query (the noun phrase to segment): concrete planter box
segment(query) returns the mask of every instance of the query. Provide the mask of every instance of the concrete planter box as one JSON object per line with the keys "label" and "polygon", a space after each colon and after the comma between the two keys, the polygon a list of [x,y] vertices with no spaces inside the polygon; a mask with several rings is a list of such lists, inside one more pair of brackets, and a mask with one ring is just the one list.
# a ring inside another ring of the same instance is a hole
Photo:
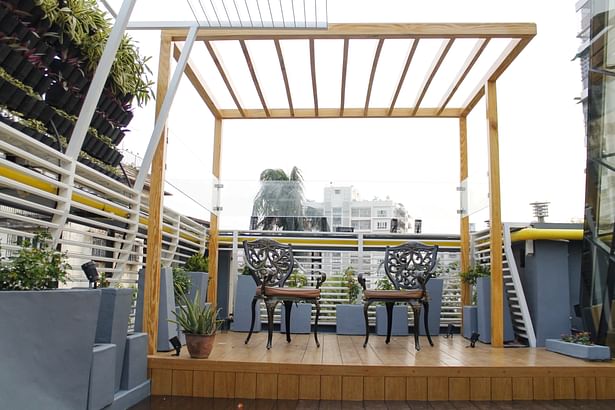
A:
{"label": "concrete planter box", "polygon": [[[405,305],[395,305],[393,309],[392,327],[391,334],[393,336],[407,336],[409,333],[409,317],[408,306],[404,304]],[[376,334],[380,336],[386,336],[387,330],[387,314],[385,306],[376,306]]]}
{"label": "concrete planter box", "polygon": [[585,345],[567,342],[556,339],[546,339],[545,344],[546,350],[590,361],[599,361],[610,360],[611,358],[610,350],[608,346],[594,345]]}
{"label": "concrete planter box", "polygon": [[[157,351],[169,351],[174,350],[168,339],[178,335],[177,325],[168,321],[168,319],[176,319],[172,312],[176,309],[175,305],[173,285],[172,268],[168,267],[162,267],[160,275],[160,290],[158,328]],[[138,284],[138,293],[136,314],[135,321],[135,332],[143,332],[144,328],[142,323],[143,315],[144,276],[146,270],[142,269],[139,273]]]}
{"label": "concrete planter box", "polygon": [[468,339],[472,338],[471,337],[472,333],[478,332],[478,326],[477,321],[478,323],[477,313],[478,309],[477,306],[463,306],[463,336]]}
{"label": "concrete planter box", "polygon": [[[311,333],[311,318],[312,304],[304,303],[299,303],[296,305],[293,303],[290,320],[290,333]],[[283,334],[286,332],[285,317],[285,308],[282,304],[280,311],[280,330]]]}
{"label": "concrete planter box", "polygon": [[[251,275],[238,275],[237,278],[235,298],[234,302],[233,319],[231,326],[231,331],[247,332],[250,330],[251,316],[251,306],[257,287],[255,282]],[[261,323],[259,315],[261,300],[256,305],[254,331],[257,332],[261,330]]]}
{"label": "concrete planter box", "polygon": [[112,344],[96,344],[93,349],[93,358],[90,376],[88,406],[88,410],[99,410],[113,403],[115,393],[113,381],[115,377],[116,357],[116,345]]}
{"label": "concrete planter box", "polygon": [[[476,290],[477,288],[477,298],[478,302],[477,307],[477,322],[478,326],[479,340],[484,343],[491,343],[491,277],[482,277],[477,279]],[[504,319],[504,340],[505,342],[514,340],[514,332],[513,330],[509,305],[506,297],[504,297],[504,307],[503,311]]]}
{"label": "concrete planter box", "polygon": [[125,351],[123,361],[123,367],[121,381],[121,390],[130,390],[144,383],[147,379],[147,351],[148,335],[145,333],[135,333],[127,336]]}
{"label": "concrete planter box", "polygon": [[104,288],[101,291],[101,300],[96,331],[95,343],[108,344],[113,344],[116,346],[115,353],[115,365],[113,391],[116,392],[120,389],[120,382],[122,374],[122,365],[128,329],[129,316],[132,302],[132,289]]}
{"label": "concrete planter box", "polygon": [[[432,278],[427,283],[426,287],[429,298],[429,311],[428,322],[430,333],[430,335],[437,336],[440,332],[440,322],[442,302],[442,297],[444,280],[439,278]],[[426,335],[424,324],[424,310],[422,307],[421,311],[419,325],[419,329],[420,335]]]}
{"label": "concrete planter box", "polygon": [[188,296],[190,300],[194,300],[197,291],[199,292],[199,296],[202,306],[206,301],[207,297],[208,283],[208,278],[209,274],[206,272],[187,272],[187,274],[190,279],[191,283],[189,291]]}
{"label": "concrete planter box", "polygon": [[365,335],[365,324],[363,304],[338,304],[336,307],[336,333],[342,335]]}
{"label": "concrete planter box", "polygon": [[3,352],[0,367],[0,387],[1,407],[9,409],[86,409],[88,404],[88,391],[97,321],[101,294],[100,290],[66,290],[27,291],[0,291],[0,351]]}

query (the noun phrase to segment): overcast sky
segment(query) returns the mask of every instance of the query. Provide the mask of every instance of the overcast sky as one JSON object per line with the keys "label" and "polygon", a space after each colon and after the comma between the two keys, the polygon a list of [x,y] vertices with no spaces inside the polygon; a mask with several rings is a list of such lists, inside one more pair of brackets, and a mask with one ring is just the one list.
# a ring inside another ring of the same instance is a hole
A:
{"label": "overcast sky", "polygon": [[[530,201],[550,201],[550,222],[569,222],[583,216],[585,152],[582,108],[575,100],[581,93],[579,62],[572,60],[579,46],[577,18],[572,0],[465,1],[455,0],[425,1],[356,1],[328,0],[328,22],[535,22],[539,33],[498,81],[498,99],[503,221],[528,222],[532,220]],[[266,168],[300,168],[306,181],[306,197],[321,202],[323,187],[331,185],[354,185],[363,199],[390,197],[393,201],[403,203],[412,217],[423,219],[423,233],[458,233],[459,197],[455,187],[459,184],[458,121],[453,119],[341,119],[337,120],[225,120],[223,129],[222,180],[223,184],[221,225],[222,229],[246,229],[260,172]],[[167,159],[167,179],[188,196],[166,187],[175,194],[165,203],[172,208],[207,220],[211,206],[211,167],[213,119],[184,77],[169,122],[170,131]],[[482,102],[469,118],[470,171],[475,203],[486,203],[487,159],[485,109]],[[123,148],[142,155],[153,127],[153,103],[136,114]],[[159,32],[133,32],[133,36],[140,41],[142,52],[153,56],[151,67],[156,75]],[[472,219],[480,228],[487,215],[485,211],[473,214]],[[397,66],[390,77],[399,78]],[[271,69],[280,69],[274,59]],[[422,63],[431,64],[431,57]]]}

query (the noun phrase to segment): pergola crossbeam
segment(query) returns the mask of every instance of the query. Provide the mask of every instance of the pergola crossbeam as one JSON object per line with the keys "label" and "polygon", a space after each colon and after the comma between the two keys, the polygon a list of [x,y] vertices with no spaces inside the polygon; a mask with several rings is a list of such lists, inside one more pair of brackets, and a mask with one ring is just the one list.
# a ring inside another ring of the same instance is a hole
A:
{"label": "pergola crossbeam", "polygon": [[234,109],[224,109],[220,110],[223,119],[263,119],[270,118],[274,119],[299,118],[384,118],[388,117],[399,118],[431,118],[435,117],[442,118],[456,118],[461,115],[462,109],[458,108],[447,108],[439,112],[439,107],[425,108],[419,108],[416,112],[410,108],[396,108],[391,111],[389,107],[369,108],[366,113],[364,108],[344,108],[344,110],[337,108],[324,108],[320,107],[318,113],[312,108],[296,108],[292,111],[287,108],[269,108],[269,115],[261,109],[245,109],[241,111]]}
{"label": "pergola crossbeam", "polygon": [[309,43],[310,57],[310,66],[311,72],[312,86],[314,105],[315,116],[317,117],[319,116],[318,97],[317,86],[316,73],[315,50],[314,40],[310,39]]}
{"label": "pergola crossbeam", "polygon": [[219,72],[222,79],[226,86],[228,91],[231,96],[238,110],[243,113],[243,109],[241,104],[237,96],[222,64],[211,44],[209,41],[203,41],[211,57]]}
{"label": "pergola crossbeam", "polygon": [[342,116],[344,114],[345,106],[346,83],[347,73],[347,69],[349,46],[349,39],[345,38],[344,41],[342,64],[341,88],[340,107],[340,112]]}
{"label": "pergola crossbeam", "polygon": [[275,39],[274,42],[276,49],[277,54],[284,83],[288,101],[291,116],[294,116],[294,110],[291,92],[288,77],[281,47],[279,40]]}
{"label": "pergola crossbeam", "polygon": [[413,105],[415,113],[419,109],[420,105],[426,94],[431,84],[441,65],[453,44],[454,39],[449,39],[444,42],[436,55],[428,72],[429,73],[424,79],[424,81],[419,90],[420,90]]}
{"label": "pergola crossbeam", "polygon": [[264,111],[269,117],[269,113],[265,99],[258,80],[248,49],[244,40],[240,40],[239,42],[249,70],[252,80],[261,103]]}
{"label": "pergola crossbeam", "polygon": [[372,88],[378,63],[384,42],[384,39],[380,39],[378,43],[374,57],[367,90],[366,96],[366,100],[364,110],[365,114],[367,114],[369,106],[370,97],[371,97]]}
{"label": "pergola crossbeam", "polygon": [[389,110],[389,116],[393,111],[396,103],[404,83],[408,70],[413,58],[420,40],[419,39],[415,39],[412,44],[411,48],[405,62],[404,67],[400,76],[396,90],[392,99],[391,104]]}

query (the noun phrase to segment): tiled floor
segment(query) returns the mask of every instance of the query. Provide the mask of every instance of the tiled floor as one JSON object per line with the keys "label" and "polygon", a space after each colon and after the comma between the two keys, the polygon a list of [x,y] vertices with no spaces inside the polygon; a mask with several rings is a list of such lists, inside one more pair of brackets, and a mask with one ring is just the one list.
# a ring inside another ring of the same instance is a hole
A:
{"label": "tiled floor", "polygon": [[436,402],[372,401],[357,402],[293,400],[256,400],[234,399],[215,399],[161,396],[152,396],[130,408],[134,410],[195,410],[200,409],[225,410],[229,409],[240,410],[318,410],[322,409],[341,410],[367,409],[372,410],[409,410],[480,409],[520,409],[527,410],[584,409],[611,410],[615,409],[615,401],[611,400],[601,401],[581,401],[577,400],[543,401],[472,402],[464,401]]}

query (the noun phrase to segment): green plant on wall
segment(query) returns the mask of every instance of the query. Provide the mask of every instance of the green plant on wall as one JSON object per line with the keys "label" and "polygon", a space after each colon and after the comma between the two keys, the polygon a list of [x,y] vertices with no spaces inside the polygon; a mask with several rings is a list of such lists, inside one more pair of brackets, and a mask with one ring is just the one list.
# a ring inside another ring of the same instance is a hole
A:
{"label": "green plant on wall", "polygon": [[183,267],[187,272],[208,272],[208,258],[202,255],[197,253],[198,254],[194,254],[187,259]]}
{"label": "green plant on wall", "polygon": [[308,281],[306,276],[297,269],[293,269],[292,273],[289,276],[285,284],[289,287],[296,288],[301,288],[305,286],[307,286]]}
{"label": "green plant on wall", "polygon": [[462,282],[466,284],[470,285],[472,294],[472,304],[475,305],[477,304],[477,294],[475,290],[475,286],[478,278],[483,277],[490,276],[490,271],[488,265],[475,264],[465,271],[460,272],[459,274]]}
{"label": "green plant on wall", "polygon": [[57,287],[61,283],[65,283],[68,275],[68,271],[71,267],[67,262],[67,257],[66,253],[61,253],[50,248],[47,242],[51,237],[47,231],[41,231],[36,233],[32,240],[25,239],[16,257],[10,258],[8,262],[4,262],[0,264],[0,290],[34,290],[49,289]]}
{"label": "green plant on wall", "polygon": [[342,275],[342,286],[347,289],[347,297],[348,303],[352,304],[356,303],[358,299],[361,292],[361,287],[359,284],[355,275],[356,272],[354,268],[349,265],[344,271]]}

